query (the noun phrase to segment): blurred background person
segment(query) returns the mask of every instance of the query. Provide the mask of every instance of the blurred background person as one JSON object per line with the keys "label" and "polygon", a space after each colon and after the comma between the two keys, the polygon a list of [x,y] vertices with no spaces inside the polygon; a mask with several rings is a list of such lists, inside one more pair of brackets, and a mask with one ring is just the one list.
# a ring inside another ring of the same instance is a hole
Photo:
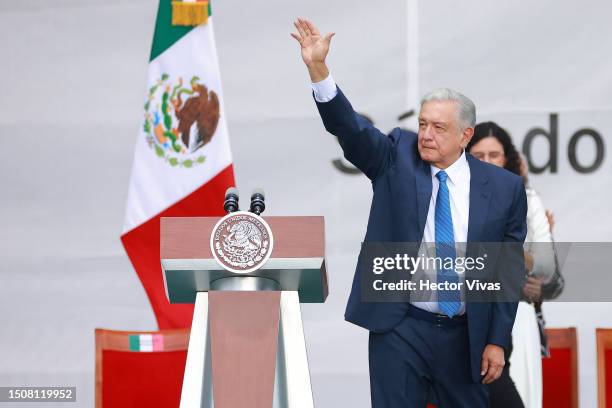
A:
{"label": "blurred background person", "polygon": [[527,225],[527,236],[525,242],[525,259],[527,275],[523,291],[523,300],[519,305],[512,333],[512,341],[506,355],[506,363],[501,378],[490,385],[490,393],[491,407],[496,408],[542,408],[542,375],[541,358],[543,348],[541,342],[545,341],[544,332],[540,333],[540,326],[534,305],[542,301],[542,286],[551,282],[555,275],[556,266],[549,218],[541,199],[535,190],[528,185],[526,167],[507,132],[494,122],[485,122],[477,125],[473,137],[467,147],[467,151],[479,159],[504,168],[523,177],[525,184],[528,202]]}

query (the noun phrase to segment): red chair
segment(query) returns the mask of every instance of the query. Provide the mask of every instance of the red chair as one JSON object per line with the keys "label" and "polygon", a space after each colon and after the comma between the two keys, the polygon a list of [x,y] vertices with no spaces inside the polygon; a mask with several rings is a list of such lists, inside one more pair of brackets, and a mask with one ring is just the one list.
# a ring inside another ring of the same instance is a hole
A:
{"label": "red chair", "polygon": [[612,369],[612,329],[597,328],[596,330],[597,352],[598,374],[598,407],[607,407],[607,401],[612,401],[612,372],[608,371]]}
{"label": "red chair", "polygon": [[154,332],[139,332],[96,329],[95,334],[96,341],[95,408],[179,407],[182,384],[189,338],[189,329],[169,330]]}
{"label": "red chair", "polygon": [[572,327],[570,328],[564,328],[546,329],[550,348],[550,358],[542,358],[543,383],[543,408],[578,408],[578,358],[576,329]]}

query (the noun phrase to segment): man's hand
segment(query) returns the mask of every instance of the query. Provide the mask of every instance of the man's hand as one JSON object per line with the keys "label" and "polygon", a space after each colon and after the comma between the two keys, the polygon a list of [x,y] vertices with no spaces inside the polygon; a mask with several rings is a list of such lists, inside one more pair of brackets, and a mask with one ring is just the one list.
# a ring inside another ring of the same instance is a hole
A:
{"label": "man's hand", "polygon": [[523,288],[523,293],[526,299],[530,302],[536,302],[540,300],[541,296],[543,279],[531,276],[529,276]]}
{"label": "man's hand", "polygon": [[309,21],[304,19],[299,18],[294,23],[298,33],[291,33],[291,36],[299,42],[301,49],[302,58],[309,71],[312,82],[318,82],[324,79],[329,75],[329,71],[325,63],[325,60],[329,50],[331,38],[334,36],[334,33],[329,33],[322,38],[317,28]]}
{"label": "man's hand", "polygon": [[489,384],[500,377],[505,363],[503,347],[491,344],[487,344],[483,353],[481,367],[481,376],[485,376],[482,380],[482,384]]}

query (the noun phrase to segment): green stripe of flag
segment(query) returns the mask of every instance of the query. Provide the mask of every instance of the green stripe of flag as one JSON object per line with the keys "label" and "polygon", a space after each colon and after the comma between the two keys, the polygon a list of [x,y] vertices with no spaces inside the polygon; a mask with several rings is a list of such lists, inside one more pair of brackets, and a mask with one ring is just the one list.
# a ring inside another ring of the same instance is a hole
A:
{"label": "green stripe of flag", "polygon": [[[150,57],[150,62],[192,30],[195,27],[173,26],[172,23],[172,0],[160,0],[158,10],[152,47]],[[212,14],[211,1],[209,0],[208,7],[209,18]]]}
{"label": "green stripe of flag", "polygon": [[140,351],[140,336],[138,335],[130,335],[129,338],[129,347],[130,351]]}

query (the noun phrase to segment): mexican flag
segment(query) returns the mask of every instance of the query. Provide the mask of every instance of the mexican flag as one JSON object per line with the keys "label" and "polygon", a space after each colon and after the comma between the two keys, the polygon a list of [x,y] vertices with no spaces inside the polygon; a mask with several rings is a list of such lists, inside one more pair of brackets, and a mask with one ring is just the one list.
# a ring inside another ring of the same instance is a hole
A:
{"label": "mexican flag", "polygon": [[160,263],[160,216],[205,216],[224,215],[223,202],[225,190],[234,184],[232,161],[213,28],[210,4],[205,1],[182,1],[160,0],[148,70],[148,85],[143,104],[142,122],[138,132],[122,236],[122,243],[146,291],[160,329],[191,327],[193,305],[171,304],[167,301]]}

